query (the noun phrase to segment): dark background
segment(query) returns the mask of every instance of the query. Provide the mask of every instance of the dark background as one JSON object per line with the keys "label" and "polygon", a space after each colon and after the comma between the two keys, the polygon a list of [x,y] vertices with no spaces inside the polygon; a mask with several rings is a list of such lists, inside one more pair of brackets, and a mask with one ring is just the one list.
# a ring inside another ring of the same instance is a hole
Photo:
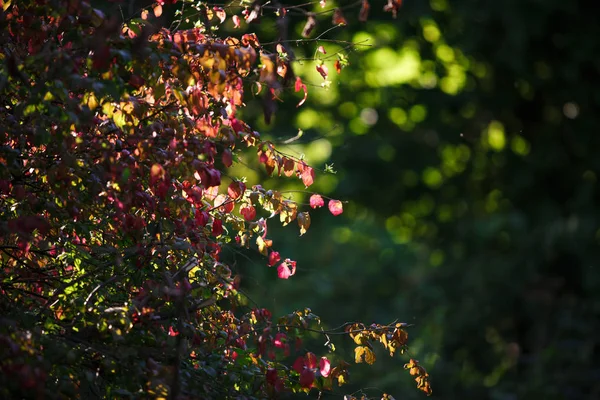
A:
{"label": "dark background", "polygon": [[[308,103],[296,109],[300,95],[288,87],[271,126],[264,123],[261,97],[249,82],[243,119],[276,142],[295,136],[299,127],[305,134],[291,146],[281,145],[280,149],[294,155],[305,154],[307,162],[322,170],[332,162],[336,174],[317,172],[316,184],[310,189],[346,201],[344,215],[335,218],[324,209],[312,211],[313,223],[307,234],[299,239],[296,226],[281,228],[274,217],[269,231],[282,255],[298,260],[298,273],[288,281],[280,281],[260,257],[230,252],[250,296],[261,305],[274,308],[274,316],[308,306],[323,319],[326,328],[354,320],[385,323],[398,319],[410,323],[411,353],[430,371],[435,399],[600,399],[599,324],[600,304],[598,177],[599,170],[600,32],[597,12],[591,2],[550,0],[460,1],[405,1],[396,19],[381,9],[386,2],[372,0],[369,22],[358,23],[358,7],[339,1],[350,25],[327,32],[323,38],[364,43],[348,53],[350,64],[338,78],[333,67],[336,52],[346,45],[324,41],[325,55],[315,52],[316,42],[290,44],[298,59],[322,57],[329,69],[330,89],[319,88],[322,81],[312,61],[299,61],[295,69],[309,86]],[[338,394],[365,388],[364,393],[377,398],[384,391],[406,399],[423,398],[402,368],[407,357],[391,359],[381,351],[374,366],[354,366],[351,386],[341,388]],[[243,23],[241,32],[256,31],[263,42],[278,38],[272,13],[265,10],[261,23],[250,27]],[[306,16],[291,10],[290,39],[299,39]],[[255,184],[265,173],[248,158],[249,167],[236,170]],[[352,359],[351,339],[335,338],[338,358]],[[294,181],[276,178],[265,183],[285,191],[305,189]],[[332,27],[330,14],[321,14],[312,39]],[[308,194],[288,192],[296,200],[307,202]],[[329,0],[326,11],[336,5]]]}

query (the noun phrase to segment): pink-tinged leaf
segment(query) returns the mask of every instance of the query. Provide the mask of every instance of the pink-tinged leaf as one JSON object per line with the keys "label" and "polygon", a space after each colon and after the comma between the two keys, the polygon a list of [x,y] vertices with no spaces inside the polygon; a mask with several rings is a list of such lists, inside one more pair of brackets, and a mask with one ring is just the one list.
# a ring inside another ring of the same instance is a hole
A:
{"label": "pink-tinged leaf", "polygon": [[281,260],[280,253],[276,251],[273,251],[269,253],[268,260],[268,266],[271,267],[278,263]]}
{"label": "pink-tinged leaf", "polygon": [[148,10],[142,10],[141,14],[141,18],[144,20],[147,20],[148,18],[148,14],[149,14]]}
{"label": "pink-tinged leaf", "polygon": [[285,262],[283,262],[277,267],[278,277],[281,279],[287,279],[292,275],[290,271],[290,270]]}
{"label": "pink-tinged leaf", "polygon": [[320,0],[320,6],[323,8],[325,8],[326,4],[326,0]]}
{"label": "pink-tinged leaf", "polygon": [[174,331],[174,330],[172,326],[169,327],[169,331],[168,335],[171,336],[178,336],[179,334],[179,332]]}
{"label": "pink-tinged leaf", "polygon": [[220,21],[220,23],[223,23],[226,19],[226,12],[220,7],[213,7],[213,12],[214,10],[215,14]]}
{"label": "pink-tinged leaf", "polygon": [[330,200],[328,204],[329,211],[335,216],[337,216],[343,213],[343,206],[341,201],[337,200]]}
{"label": "pink-tinged leaf", "polygon": [[312,369],[317,367],[317,358],[315,354],[311,352],[308,352],[305,357],[305,363],[307,368]]}
{"label": "pink-tinged leaf", "polygon": [[233,181],[228,187],[228,195],[233,199],[237,199],[241,197],[244,193],[246,189],[246,185],[242,182],[240,181]]}
{"label": "pink-tinged leaf", "polygon": [[326,65],[324,64],[320,65],[318,65],[317,64],[316,69],[320,74],[323,78],[323,79],[327,79],[328,73],[328,69]]}
{"label": "pink-tinged leaf", "polygon": [[288,267],[291,271],[290,275],[292,276],[294,275],[296,271],[296,267],[297,263],[296,261],[293,261],[288,258],[287,257],[284,261],[286,264],[287,262]]}
{"label": "pink-tinged leaf", "polygon": [[256,215],[256,210],[253,206],[249,205],[240,209],[240,212],[243,216],[246,221],[252,221],[255,219]]}
{"label": "pink-tinged leaf", "polygon": [[331,364],[329,360],[325,357],[320,358],[319,368],[321,376],[326,377],[328,377],[331,371]]}
{"label": "pink-tinged leaf", "polygon": [[225,213],[229,213],[234,210],[233,209],[234,207],[234,203],[223,194],[220,194],[215,198],[214,203],[214,207],[220,209],[218,210]]}
{"label": "pink-tinged leaf", "polygon": [[314,209],[317,208],[324,206],[324,201],[322,197],[318,194],[313,194],[310,198],[309,202],[311,207]]}
{"label": "pink-tinged leaf", "polygon": [[314,13],[309,13],[307,14],[308,18],[307,21],[303,29],[302,34],[303,37],[309,37],[311,33],[314,29],[316,26],[317,22]]}
{"label": "pink-tinged leaf", "polygon": [[313,371],[309,369],[305,369],[300,375],[299,384],[300,382],[301,387],[306,388],[311,388],[313,384],[315,377],[315,375]]}
{"label": "pink-tinged leaf", "polygon": [[319,46],[317,50],[319,52],[323,54],[326,54],[326,52],[323,46]]}
{"label": "pink-tinged leaf", "polygon": [[232,153],[231,149],[228,148],[224,150],[222,154],[222,161],[224,165],[228,168],[231,167],[231,166],[233,162]]}
{"label": "pink-tinged leaf", "polygon": [[240,18],[238,15],[234,15],[232,18],[232,20],[234,24],[234,29],[236,29],[240,28],[241,19]]}
{"label": "pink-tinged leaf", "polygon": [[299,373],[300,373],[303,371],[305,366],[304,357],[298,357],[293,364],[292,369]]}
{"label": "pink-tinged leaf", "polygon": [[308,94],[306,85],[304,84],[303,83],[300,77],[297,77],[295,84],[295,92],[300,92],[298,91],[303,90],[304,94],[304,96],[302,100],[297,104],[297,107],[300,107],[306,101]]}
{"label": "pink-tinged leaf", "polygon": [[275,334],[274,344],[276,348],[284,348],[287,341],[287,335],[284,333],[280,333],[282,332]]}
{"label": "pink-tinged leaf", "polygon": [[313,184],[315,176],[315,174],[313,168],[308,166],[305,166],[302,172],[302,180],[305,186],[307,187]]}

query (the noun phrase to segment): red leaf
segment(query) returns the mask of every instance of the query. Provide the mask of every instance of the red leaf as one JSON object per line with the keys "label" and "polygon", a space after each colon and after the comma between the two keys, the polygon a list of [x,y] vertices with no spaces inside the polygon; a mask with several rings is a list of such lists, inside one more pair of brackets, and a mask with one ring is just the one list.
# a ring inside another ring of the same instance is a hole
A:
{"label": "red leaf", "polygon": [[331,369],[331,364],[329,360],[325,357],[320,358],[319,368],[320,372],[323,377],[328,377],[330,373]]}
{"label": "red leaf", "polygon": [[231,166],[233,162],[232,158],[232,154],[231,149],[225,149],[222,154],[222,160],[223,164],[227,167],[231,167]]}
{"label": "red leaf", "polygon": [[291,269],[291,275],[294,275],[296,271],[296,261],[293,261],[286,257],[285,262],[289,266],[287,267]]}
{"label": "red leaf", "polygon": [[214,203],[214,207],[216,208],[220,208],[220,211],[225,213],[229,213],[233,210],[234,206],[234,203],[228,199],[226,195],[222,194],[220,194],[215,198]]}
{"label": "red leaf", "polygon": [[302,100],[297,104],[297,107],[301,106],[306,100],[308,95],[307,88],[305,84],[304,85],[300,77],[297,77],[295,84],[295,92],[302,90],[304,91],[304,96]]}
{"label": "red leaf", "polygon": [[179,332],[174,331],[173,327],[171,326],[169,327],[169,331],[168,335],[171,336],[175,336],[179,335]]}
{"label": "red leaf", "polygon": [[348,24],[340,8],[336,8],[333,15],[332,22],[335,25],[346,25]]}
{"label": "red leaf", "polygon": [[305,363],[307,368],[312,369],[317,367],[317,359],[314,353],[310,352],[308,352],[305,357]]}
{"label": "red leaf", "polygon": [[246,185],[242,182],[238,181],[236,181],[231,183],[228,187],[228,195],[233,199],[237,199],[243,195],[246,189]]}
{"label": "red leaf", "polygon": [[269,253],[268,262],[268,266],[271,267],[278,263],[281,260],[280,253],[276,251],[273,251]]}
{"label": "red leaf", "polygon": [[266,381],[271,385],[275,385],[277,381],[278,376],[277,374],[277,370],[273,368],[269,368],[267,371],[266,376]]}
{"label": "red leaf", "polygon": [[324,64],[320,65],[318,65],[317,64],[316,69],[320,74],[323,78],[323,79],[327,79],[328,73],[328,69],[326,65]]}
{"label": "red leaf", "polygon": [[240,209],[240,212],[243,216],[246,221],[251,221],[255,219],[256,215],[256,210],[253,206],[249,205],[251,206],[247,206]]}
{"label": "red leaf", "polygon": [[283,262],[277,267],[278,277],[281,279],[287,279],[292,275],[288,266],[287,263]]}
{"label": "red leaf", "polygon": [[223,229],[222,220],[218,219],[214,219],[212,225],[212,232],[213,236],[217,237],[221,235],[222,234],[224,230]]}
{"label": "red leaf", "polygon": [[303,371],[305,366],[304,357],[298,357],[293,364],[292,368],[297,372],[300,373]]}
{"label": "red leaf", "polygon": [[322,197],[318,194],[313,194],[310,198],[309,202],[311,207],[314,209],[317,208],[324,206],[324,201]]}
{"label": "red leaf", "polygon": [[305,388],[311,388],[313,384],[315,377],[315,375],[313,371],[309,369],[306,369],[301,373],[299,382],[302,387]]}
{"label": "red leaf", "polygon": [[282,332],[275,334],[274,344],[276,348],[284,348],[286,343],[285,343],[287,339],[287,335],[284,333],[280,333]]}
{"label": "red leaf", "polygon": [[313,168],[308,166],[305,166],[302,172],[302,180],[305,186],[307,187],[313,184],[315,176]]}
{"label": "red leaf", "polygon": [[362,3],[361,10],[360,10],[358,19],[362,22],[366,22],[367,21],[370,8],[370,4],[369,4],[368,0],[363,0]]}
{"label": "red leaf", "polygon": [[328,204],[329,211],[335,216],[342,214],[343,210],[343,206],[341,201],[337,200],[330,200]]}

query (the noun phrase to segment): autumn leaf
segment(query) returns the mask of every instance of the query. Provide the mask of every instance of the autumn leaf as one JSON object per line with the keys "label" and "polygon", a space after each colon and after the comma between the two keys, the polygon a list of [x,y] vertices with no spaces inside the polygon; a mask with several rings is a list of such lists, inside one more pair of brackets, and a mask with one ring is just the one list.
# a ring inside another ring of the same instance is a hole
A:
{"label": "autumn leaf", "polygon": [[281,260],[280,253],[276,251],[272,251],[269,253],[268,260],[268,266],[273,266],[279,262]]}
{"label": "autumn leaf", "polygon": [[328,206],[330,212],[335,216],[337,216],[343,213],[343,206],[341,201],[333,199],[329,201]]}
{"label": "autumn leaf", "polygon": [[300,228],[300,236],[304,235],[307,231],[307,230],[310,226],[311,222],[311,220],[310,216],[308,212],[302,212],[297,215],[297,221]]}
{"label": "autumn leaf", "polygon": [[283,163],[282,167],[285,176],[289,177],[293,175],[295,171],[295,166],[296,164],[294,160],[290,158],[286,157],[284,157],[282,161]]}
{"label": "autumn leaf", "polygon": [[363,0],[362,3],[358,18],[360,22],[365,22],[367,21],[370,8],[370,5],[368,0]]}
{"label": "autumn leaf", "polygon": [[336,8],[333,15],[332,19],[332,23],[335,25],[348,25],[347,21],[344,16],[342,11],[340,8]]}
{"label": "autumn leaf", "polygon": [[221,158],[224,165],[228,168],[233,164],[233,158],[231,149],[225,149],[222,154],[222,156]]}
{"label": "autumn leaf", "polygon": [[375,362],[376,358],[374,353],[373,353],[371,349],[365,346],[357,346],[355,349],[355,362],[358,363],[366,362],[367,364],[371,365]]}
{"label": "autumn leaf", "polygon": [[315,377],[315,375],[313,371],[309,369],[306,369],[301,373],[300,377],[299,382],[302,388],[308,388],[307,389],[312,387]]}
{"label": "autumn leaf", "polygon": [[312,209],[318,208],[324,206],[324,201],[322,197],[318,194],[314,194],[310,197],[309,201],[310,207],[314,208]]}
{"label": "autumn leaf", "polygon": [[227,196],[223,194],[219,194],[214,200],[214,207],[220,209],[218,210],[224,213],[230,213],[233,209],[234,208],[234,204]]}
{"label": "autumn leaf", "polygon": [[303,83],[300,77],[296,77],[295,88],[295,92],[300,92],[298,91],[303,90],[304,94],[304,96],[302,100],[297,104],[297,107],[300,107],[306,101],[308,94],[306,85]]}
{"label": "autumn leaf", "polygon": [[223,225],[222,220],[218,219],[214,219],[212,225],[212,235],[216,237],[217,237],[223,234],[224,228],[223,230]]}
{"label": "autumn leaf", "polygon": [[302,32],[302,36],[306,38],[310,36],[311,32],[313,31],[316,26],[317,22],[314,13],[309,13],[307,15],[308,17],[307,21],[304,27]]}
{"label": "autumn leaf", "polygon": [[307,188],[313,184],[315,176],[314,170],[312,167],[306,166],[305,166],[302,171],[301,177],[304,184]]}
{"label": "autumn leaf", "polygon": [[240,28],[241,19],[240,18],[238,15],[234,15],[233,17],[232,15],[232,20],[234,25],[234,29],[236,29]]}
{"label": "autumn leaf", "polygon": [[323,78],[323,79],[327,79],[328,73],[328,69],[326,65],[324,64],[320,64],[316,66],[316,69]]}
{"label": "autumn leaf", "polygon": [[392,17],[395,18],[397,17],[397,13],[402,4],[402,0],[388,0],[387,4],[383,7],[384,11],[392,13]]}
{"label": "autumn leaf", "polygon": [[287,279],[292,275],[290,270],[287,265],[288,264],[284,262],[280,264],[277,269],[278,277],[281,279]]}
{"label": "autumn leaf", "polygon": [[321,376],[326,377],[330,376],[331,368],[331,364],[329,360],[325,357],[322,357],[319,364],[319,369]]}
{"label": "autumn leaf", "polygon": [[220,21],[220,23],[223,23],[226,19],[226,12],[220,7],[213,7],[213,12],[214,10],[215,14]]}
{"label": "autumn leaf", "polygon": [[256,208],[250,205],[246,206],[241,208],[240,212],[246,221],[251,221],[255,219],[256,215]]}
{"label": "autumn leaf", "polygon": [[240,198],[244,193],[246,189],[246,186],[243,182],[239,181],[233,181],[228,187],[228,193],[229,197],[235,200],[236,199]]}
{"label": "autumn leaf", "polygon": [[159,4],[156,4],[153,8],[153,12],[155,16],[157,18],[161,16],[163,11],[162,8],[163,7]]}

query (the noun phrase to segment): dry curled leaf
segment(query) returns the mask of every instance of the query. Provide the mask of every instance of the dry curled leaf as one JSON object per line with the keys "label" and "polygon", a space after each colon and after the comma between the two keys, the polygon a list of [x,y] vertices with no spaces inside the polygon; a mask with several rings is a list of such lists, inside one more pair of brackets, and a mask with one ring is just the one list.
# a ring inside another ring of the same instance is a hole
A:
{"label": "dry curled leaf", "polygon": [[303,29],[302,34],[303,37],[309,37],[311,33],[314,29],[315,28],[317,23],[316,21],[315,14],[313,13],[309,13],[307,14],[308,18],[307,21]]}
{"label": "dry curled leaf", "polygon": [[370,8],[370,5],[368,0],[363,0],[362,3],[358,18],[360,22],[365,22],[367,21]]}

